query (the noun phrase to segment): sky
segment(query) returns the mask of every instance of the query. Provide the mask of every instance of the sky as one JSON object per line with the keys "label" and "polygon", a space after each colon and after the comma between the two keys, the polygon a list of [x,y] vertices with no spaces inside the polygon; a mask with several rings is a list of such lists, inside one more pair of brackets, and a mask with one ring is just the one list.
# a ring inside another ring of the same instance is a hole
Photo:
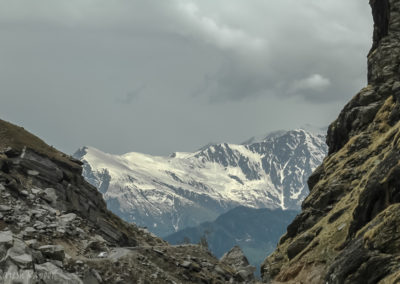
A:
{"label": "sky", "polygon": [[81,146],[92,146],[110,153],[119,154],[133,151],[165,156],[176,151],[193,151],[211,142],[239,143],[253,136],[280,129],[295,129],[310,124],[316,127],[325,127],[335,119],[343,107],[366,83],[366,56],[372,43],[372,19],[368,2],[363,0],[114,0],[0,0],[0,118],[22,126],[62,151],[72,155]]}

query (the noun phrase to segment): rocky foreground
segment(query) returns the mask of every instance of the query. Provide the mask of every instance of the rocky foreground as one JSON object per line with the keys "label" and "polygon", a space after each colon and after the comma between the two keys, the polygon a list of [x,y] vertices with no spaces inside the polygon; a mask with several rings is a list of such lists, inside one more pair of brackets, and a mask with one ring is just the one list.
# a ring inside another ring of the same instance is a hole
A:
{"label": "rocky foreground", "polygon": [[219,261],[207,249],[196,245],[172,246],[151,234],[123,221],[108,210],[101,194],[98,190],[83,179],[81,163],[47,145],[42,141],[19,127],[0,120],[0,283],[151,283],[254,283],[253,269],[237,247]]}
{"label": "rocky foreground", "polygon": [[309,179],[310,194],[302,204],[302,211],[288,228],[274,253],[265,260],[262,269],[263,280],[269,283],[400,283],[400,68],[400,0],[370,0],[375,25],[373,45],[368,57],[368,86],[362,90],[346,105],[336,121],[329,128],[327,142],[329,146],[329,155]]}

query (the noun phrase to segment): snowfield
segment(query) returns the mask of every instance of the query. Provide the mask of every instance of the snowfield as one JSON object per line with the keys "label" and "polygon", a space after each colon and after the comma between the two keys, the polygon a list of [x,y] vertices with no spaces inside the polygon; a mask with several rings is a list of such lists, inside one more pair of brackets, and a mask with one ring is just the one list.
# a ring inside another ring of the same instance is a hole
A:
{"label": "snowfield", "polygon": [[92,147],[83,147],[73,155],[84,163],[84,177],[102,192],[109,208],[127,221],[134,222],[161,236],[165,236],[171,233],[189,226],[194,226],[206,221],[214,220],[217,216],[239,205],[254,208],[266,208],[299,209],[302,201],[308,193],[307,178],[316,167],[321,163],[327,152],[324,136],[299,129],[285,132],[276,132],[260,140],[252,139],[241,145],[223,143],[208,146],[194,153],[174,153],[168,157],[155,156],[132,152],[122,155],[111,155]]}

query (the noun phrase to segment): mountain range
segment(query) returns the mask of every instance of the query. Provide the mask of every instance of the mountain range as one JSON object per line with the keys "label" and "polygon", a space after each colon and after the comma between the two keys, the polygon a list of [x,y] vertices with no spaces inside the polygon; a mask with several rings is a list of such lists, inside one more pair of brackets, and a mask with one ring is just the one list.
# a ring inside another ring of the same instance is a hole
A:
{"label": "mountain range", "polygon": [[307,178],[322,161],[327,152],[324,135],[311,133],[301,129],[275,132],[261,139],[252,139],[240,145],[224,143],[208,145],[193,153],[176,152],[167,157],[155,156],[133,152],[122,155],[112,155],[91,147],[83,147],[73,155],[83,163],[83,175],[88,182],[97,187],[104,197],[109,209],[126,220],[148,228],[152,232],[163,237],[190,226],[195,226],[207,221],[213,221],[220,215],[238,206],[253,208],[275,208],[299,210],[301,203],[308,193]]}

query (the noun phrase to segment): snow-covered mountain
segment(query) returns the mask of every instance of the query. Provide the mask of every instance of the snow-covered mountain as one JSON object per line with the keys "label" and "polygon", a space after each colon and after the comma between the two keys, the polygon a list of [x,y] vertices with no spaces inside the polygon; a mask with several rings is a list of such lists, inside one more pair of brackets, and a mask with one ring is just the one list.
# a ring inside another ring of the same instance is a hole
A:
{"label": "snow-covered mountain", "polygon": [[167,157],[153,156],[134,152],[121,155],[111,155],[91,147],[83,147],[73,155],[84,163],[84,177],[102,192],[110,210],[114,212],[126,220],[147,228],[162,237],[184,228],[213,220],[221,214],[239,205],[254,208],[278,208],[299,210],[302,201],[308,193],[307,178],[316,167],[321,163],[327,152],[324,135],[312,134],[302,129],[284,132],[277,132],[262,139],[255,140],[241,145],[223,143],[206,146],[194,153],[177,152]]}

